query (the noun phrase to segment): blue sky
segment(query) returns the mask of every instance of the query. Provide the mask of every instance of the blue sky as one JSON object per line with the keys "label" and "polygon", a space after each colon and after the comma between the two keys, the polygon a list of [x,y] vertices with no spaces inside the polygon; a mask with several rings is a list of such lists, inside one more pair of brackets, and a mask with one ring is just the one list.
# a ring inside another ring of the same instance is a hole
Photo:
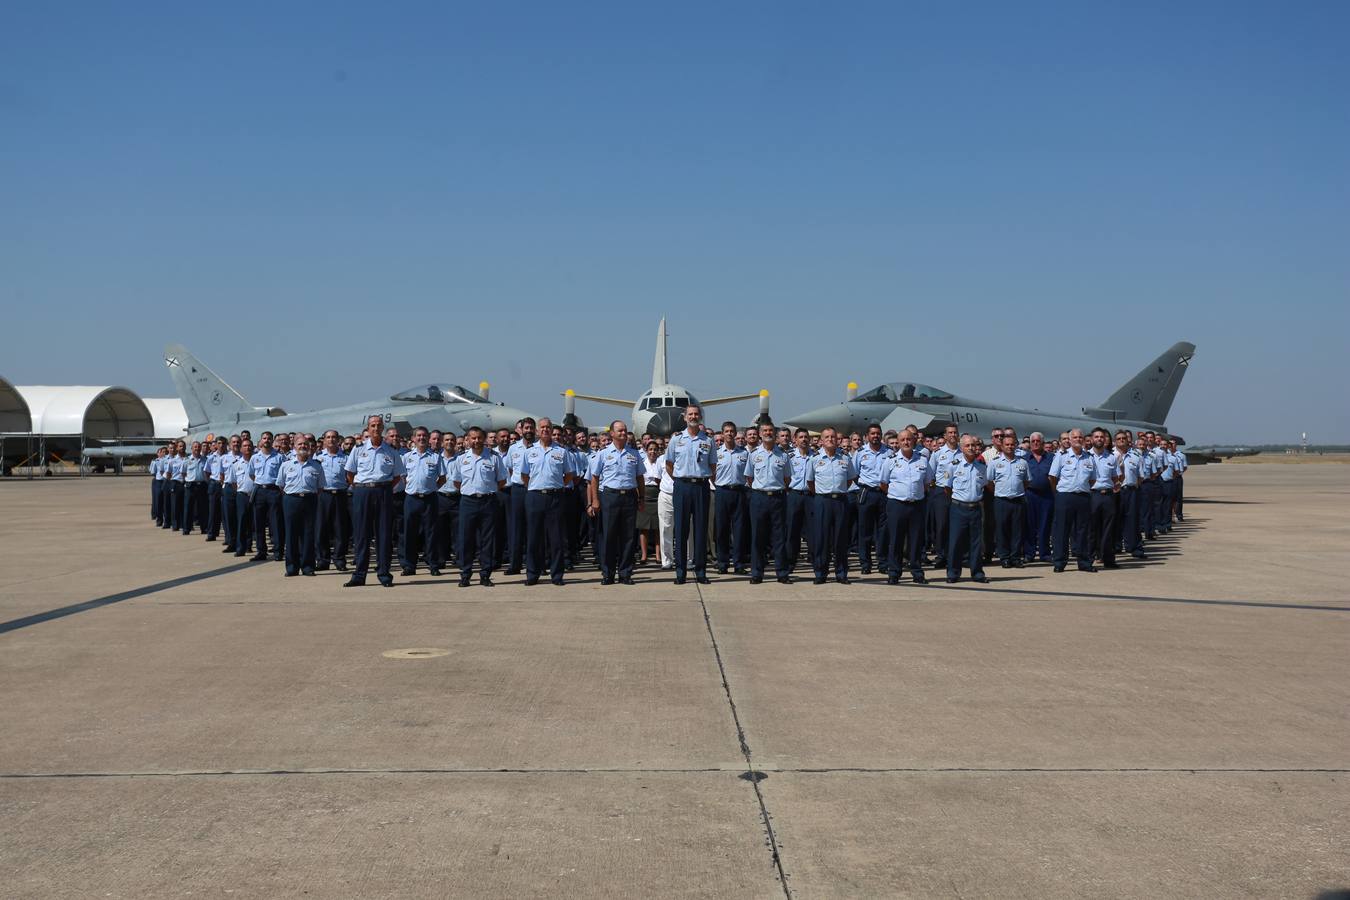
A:
{"label": "blue sky", "polygon": [[[19,383],[121,383],[158,397],[172,393],[160,351],[169,340],[186,344],[255,402],[299,410],[372,398],[420,381],[493,382],[494,397],[542,414],[557,414],[560,389],[634,397],[647,386],[657,319],[670,318],[672,378],[704,396],[770,388],[777,417],[839,399],[846,381],[920,380],[966,395],[1068,412],[1099,401],[1176,339],[1199,347],[1168,424],[1193,441],[1350,440],[1343,360],[1350,340],[1350,101],[1350,5],[1340,3],[810,4],[650,4],[9,4],[0,16],[0,374]],[[582,404],[582,417],[599,422],[609,409]]]}

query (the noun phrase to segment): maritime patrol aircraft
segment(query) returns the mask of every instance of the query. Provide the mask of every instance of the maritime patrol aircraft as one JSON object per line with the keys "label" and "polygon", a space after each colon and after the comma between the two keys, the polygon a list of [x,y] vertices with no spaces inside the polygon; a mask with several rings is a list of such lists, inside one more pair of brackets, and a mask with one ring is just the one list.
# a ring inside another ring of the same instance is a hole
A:
{"label": "maritime patrol aircraft", "polygon": [[659,322],[651,388],[634,401],[577,393],[569,389],[562,394],[566,400],[564,424],[573,424],[569,419],[574,413],[574,399],[614,405],[631,407],[631,422],[635,435],[650,434],[665,437],[684,426],[684,414],[687,407],[693,405],[702,408],[713,405],[760,398],[762,415],[767,401],[767,391],[722,397],[699,401],[684,387],[669,382],[667,370],[667,340],[666,321],[663,317]]}
{"label": "maritime patrol aircraft", "polygon": [[887,383],[857,395],[855,384],[850,384],[845,401],[790,417],[789,425],[818,431],[828,426],[848,432],[865,430],[870,424],[879,424],[884,431],[913,425],[926,434],[940,434],[948,424],[956,424],[961,432],[984,433],[996,427],[1013,427],[1021,437],[1035,431],[1057,437],[1061,432],[1073,428],[1105,427],[1109,429],[1150,430],[1168,435],[1182,445],[1185,441],[1165,429],[1165,421],[1195,350],[1193,343],[1179,341],[1119,388],[1099,406],[1081,408],[1081,413],[1050,413],[962,397],[924,383],[899,381]]}
{"label": "maritime patrol aircraft", "polygon": [[405,433],[419,425],[462,434],[474,425],[489,430],[514,427],[528,413],[487,399],[488,383],[482,382],[478,394],[457,384],[435,383],[416,386],[381,399],[289,415],[278,407],[256,407],[180,344],[168,344],[163,358],[188,416],[187,440],[197,440],[209,433],[227,435],[248,428],[256,434],[263,430],[319,433],[332,427],[347,435],[363,431],[369,416],[380,415],[388,426]]}

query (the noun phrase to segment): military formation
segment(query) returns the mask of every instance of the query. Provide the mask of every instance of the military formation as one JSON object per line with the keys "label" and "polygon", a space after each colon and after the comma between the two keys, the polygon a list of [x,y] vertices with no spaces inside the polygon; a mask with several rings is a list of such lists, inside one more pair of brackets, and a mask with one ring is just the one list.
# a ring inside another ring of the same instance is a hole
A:
{"label": "military formation", "polygon": [[462,435],[416,427],[407,440],[374,415],[361,435],[261,433],[242,432],[162,449],[150,465],[152,519],[163,529],[223,542],[222,552],[259,561],[283,561],[286,576],[310,576],[329,569],[350,573],[344,587],[366,585],[373,554],[377,582],[393,585],[395,556],[402,576],[459,571],[458,586],[492,586],[494,572],[560,586],[580,565],[596,565],[603,584],[634,584],[634,571],[644,566],[668,572],[676,584],[710,583],[709,566],[717,573],[790,584],[798,571],[810,571],[814,583],[850,583],[850,571],[925,584],[927,569],[985,584],[988,564],[1017,569],[1036,562],[1084,572],[1118,568],[1120,558],[1146,559],[1145,544],[1183,518],[1184,454],[1161,434],[1100,429],[1067,431],[1052,439],[995,427],[987,441],[949,424],[942,435],[923,435],[913,428],[884,434],[879,424],[853,434],[725,423],[716,433],[705,427],[697,405],[685,410],[683,428],[667,438],[632,435],[621,419],[599,434],[524,417],[513,431],[472,428]]}

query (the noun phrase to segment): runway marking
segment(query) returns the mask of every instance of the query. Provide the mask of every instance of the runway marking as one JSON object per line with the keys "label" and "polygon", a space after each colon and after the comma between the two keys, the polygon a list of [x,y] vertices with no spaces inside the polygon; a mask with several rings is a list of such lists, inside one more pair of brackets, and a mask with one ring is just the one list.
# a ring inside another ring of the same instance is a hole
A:
{"label": "runway marking", "polygon": [[0,623],[0,635],[34,625],[114,604],[241,570],[255,565],[251,561],[238,563],[208,571],[155,583],[150,585],[15,619]]}
{"label": "runway marking", "polygon": [[426,659],[447,656],[451,652],[447,649],[437,648],[407,648],[405,649],[396,649],[384,651],[381,655],[386,658],[395,659]]}

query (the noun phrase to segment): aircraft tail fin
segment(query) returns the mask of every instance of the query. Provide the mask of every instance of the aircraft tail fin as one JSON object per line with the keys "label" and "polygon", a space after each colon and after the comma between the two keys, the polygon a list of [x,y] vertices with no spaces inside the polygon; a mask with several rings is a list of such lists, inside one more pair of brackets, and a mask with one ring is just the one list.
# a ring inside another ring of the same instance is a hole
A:
{"label": "aircraft tail fin", "polygon": [[667,360],[667,342],[666,321],[664,317],[659,322],[653,370],[652,387],[655,389],[668,383]]}
{"label": "aircraft tail fin", "polygon": [[1178,341],[1118,389],[1101,405],[1103,409],[1116,411],[1122,418],[1160,425],[1164,424],[1195,349],[1195,344]]}
{"label": "aircraft tail fin", "polygon": [[241,394],[225,382],[182,345],[170,344],[165,347],[164,360],[186,412],[190,429],[209,423],[257,417],[260,413]]}

